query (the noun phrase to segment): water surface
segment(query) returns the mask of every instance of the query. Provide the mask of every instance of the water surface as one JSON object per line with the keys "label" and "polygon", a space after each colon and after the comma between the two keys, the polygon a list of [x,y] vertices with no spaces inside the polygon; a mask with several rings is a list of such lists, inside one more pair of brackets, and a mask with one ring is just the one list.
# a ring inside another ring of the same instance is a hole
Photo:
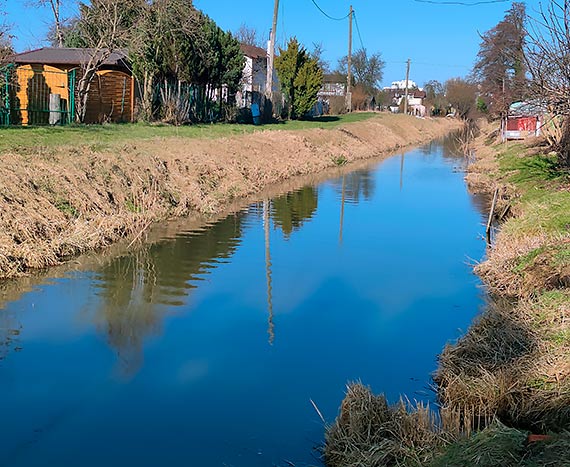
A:
{"label": "water surface", "polygon": [[0,310],[0,466],[226,466],[320,465],[314,447],[323,442],[323,425],[310,401],[314,401],[328,422],[334,420],[348,381],[360,380],[395,402],[403,393],[411,399],[433,400],[429,376],[445,343],[460,336],[477,313],[483,298],[468,262],[484,255],[482,203],[467,193],[461,170],[464,161],[445,145],[435,143],[320,183],[253,205],[199,229],[180,229],[133,251],[100,261],[99,265],[48,279],[16,298],[5,295]]}

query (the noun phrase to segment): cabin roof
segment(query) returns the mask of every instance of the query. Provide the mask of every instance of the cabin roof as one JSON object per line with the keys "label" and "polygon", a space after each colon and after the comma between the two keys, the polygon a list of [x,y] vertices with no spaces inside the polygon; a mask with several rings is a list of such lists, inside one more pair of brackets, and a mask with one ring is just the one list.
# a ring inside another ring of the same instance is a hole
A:
{"label": "cabin roof", "polygon": [[[59,48],[45,47],[13,55],[10,59],[13,63],[20,64],[40,64],[63,65],[79,65],[88,61],[92,54],[97,53],[96,49],[88,48]],[[103,65],[110,66],[124,66],[127,59],[127,53],[123,50],[118,50],[112,52],[108,58],[103,63]],[[102,54],[102,51],[97,52]]]}

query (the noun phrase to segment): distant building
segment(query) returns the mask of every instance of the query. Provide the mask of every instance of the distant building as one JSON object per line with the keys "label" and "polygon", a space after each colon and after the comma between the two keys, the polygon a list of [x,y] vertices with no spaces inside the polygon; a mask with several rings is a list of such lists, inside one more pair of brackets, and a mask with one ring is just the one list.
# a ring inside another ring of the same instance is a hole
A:
{"label": "distant building", "polygon": [[[252,103],[262,104],[264,94],[266,89],[268,60],[268,51],[262,48],[241,43],[240,47],[245,57],[245,63],[243,73],[241,90],[237,92],[236,100],[239,107],[246,108],[250,108]],[[274,69],[273,78],[273,91],[279,91],[279,83],[276,71]]]}
{"label": "distant building", "polygon": [[346,90],[347,84],[346,77],[337,73],[331,74],[325,74],[323,78],[323,85],[321,89],[318,94],[318,98],[342,97],[346,97]]}
{"label": "distant building", "polygon": [[543,123],[546,112],[544,106],[537,102],[516,102],[510,105],[508,115],[502,120],[501,127],[501,133],[503,141],[510,140],[518,140],[533,136],[540,136]]}
{"label": "distant building", "polygon": [[[390,87],[383,88],[386,90],[391,89],[400,90],[404,90],[406,87],[406,80],[399,80],[401,81],[396,81],[392,82]],[[419,89],[419,88],[415,82],[411,80],[408,80],[408,89],[410,89],[414,88]]]}
{"label": "distant building", "polygon": [[[411,113],[418,116],[425,116],[426,111],[423,104],[424,100],[427,96],[426,92],[422,89],[417,87],[414,82],[410,80],[409,82],[408,95],[408,108]],[[392,82],[392,86],[383,88],[388,95],[390,102],[389,109],[394,113],[398,113],[402,102],[405,97],[405,80],[401,81]],[[401,86],[403,82],[403,88]]]}

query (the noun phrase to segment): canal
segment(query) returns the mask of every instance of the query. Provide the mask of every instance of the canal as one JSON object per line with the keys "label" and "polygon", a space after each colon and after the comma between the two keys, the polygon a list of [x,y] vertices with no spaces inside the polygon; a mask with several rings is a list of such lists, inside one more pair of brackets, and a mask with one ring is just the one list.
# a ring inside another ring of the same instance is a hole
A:
{"label": "canal", "polygon": [[442,346],[461,335],[481,309],[485,297],[469,264],[485,255],[483,202],[467,193],[463,171],[465,162],[449,139],[341,173],[329,179],[249,206],[197,229],[178,222],[174,228],[163,227],[161,238],[60,274],[50,271],[42,277],[3,285],[0,306],[0,466],[180,466],[197,467],[318,466],[324,428],[311,400],[329,423],[335,419],[347,382],[360,380],[395,403],[401,395],[428,402],[435,398],[429,382]]}

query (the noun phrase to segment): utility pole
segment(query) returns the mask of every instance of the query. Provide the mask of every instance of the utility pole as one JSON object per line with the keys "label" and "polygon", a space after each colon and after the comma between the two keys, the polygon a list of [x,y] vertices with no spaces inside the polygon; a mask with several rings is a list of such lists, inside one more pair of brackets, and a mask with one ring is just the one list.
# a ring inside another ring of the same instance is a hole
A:
{"label": "utility pole", "polygon": [[274,63],[275,51],[276,33],[278,18],[279,0],[275,0],[274,4],[273,23],[270,36],[270,40],[268,54],[267,73],[266,88],[265,93],[268,99],[273,100],[273,75]]}
{"label": "utility pole", "polygon": [[352,83],[351,85],[352,77],[352,72],[351,68],[352,64],[352,40],[353,32],[352,34],[353,18],[353,8],[351,4],[349,15],[349,30],[348,47],[347,66],[348,70],[347,79],[347,95],[346,104],[349,112],[353,111],[352,110]]}
{"label": "utility pole", "polygon": [[411,60],[409,59],[408,58],[407,63],[406,79],[405,84],[405,95],[404,110],[404,114],[407,115],[408,113],[408,102],[409,82],[409,77]]}

